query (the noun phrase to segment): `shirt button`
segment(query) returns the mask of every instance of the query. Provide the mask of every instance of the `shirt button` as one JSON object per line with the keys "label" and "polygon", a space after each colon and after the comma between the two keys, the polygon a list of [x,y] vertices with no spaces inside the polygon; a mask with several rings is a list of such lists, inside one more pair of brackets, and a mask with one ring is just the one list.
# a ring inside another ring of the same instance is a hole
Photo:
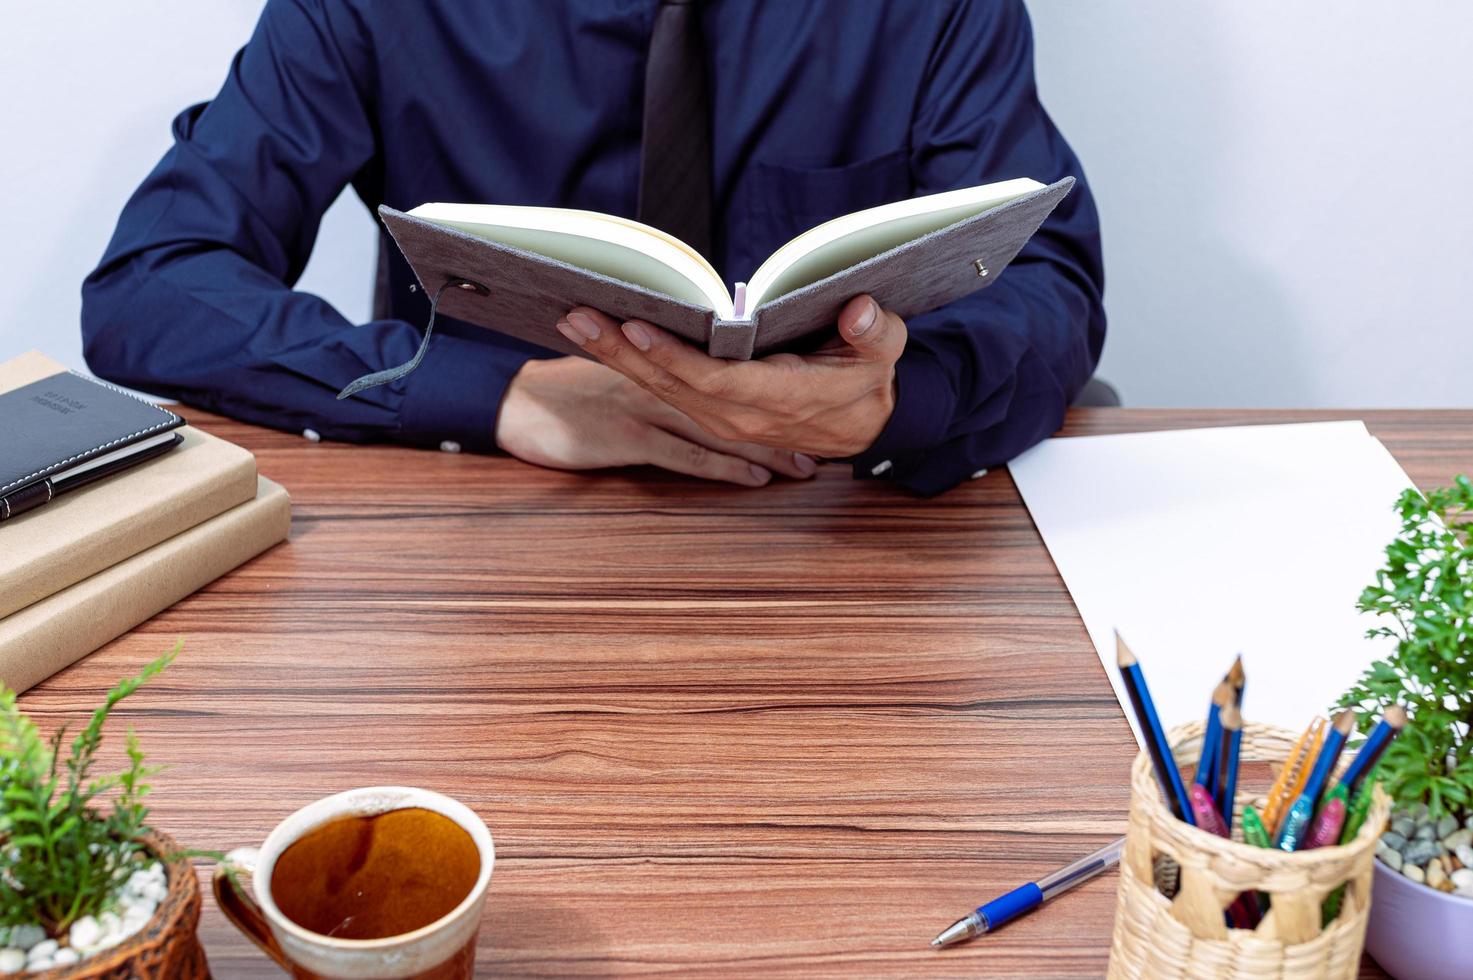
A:
{"label": "shirt button", "polygon": [[302,436],[307,440],[314,443],[322,441],[319,432],[309,428],[302,431]]}
{"label": "shirt button", "polygon": [[461,450],[461,446],[458,442],[450,440],[445,440],[440,443],[439,447],[441,451],[449,453],[459,453]]}
{"label": "shirt button", "polygon": [[871,471],[871,476],[880,476],[892,468],[892,460],[884,460],[873,467]]}

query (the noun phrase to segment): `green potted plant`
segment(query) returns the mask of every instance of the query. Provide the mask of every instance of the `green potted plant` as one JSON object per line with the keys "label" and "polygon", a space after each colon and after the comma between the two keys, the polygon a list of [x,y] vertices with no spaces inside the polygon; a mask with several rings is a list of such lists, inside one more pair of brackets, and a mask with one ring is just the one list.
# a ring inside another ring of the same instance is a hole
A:
{"label": "green potted plant", "polygon": [[1412,718],[1382,759],[1375,773],[1396,803],[1391,824],[1380,841],[1366,949],[1398,980],[1473,976],[1473,826],[1473,587],[1473,482],[1461,475],[1452,485],[1424,496],[1410,489],[1397,501],[1403,528],[1386,550],[1386,564],[1360,598],[1359,608],[1380,618],[1370,635],[1395,638],[1395,652],[1372,665],[1341,701],[1342,706],[1372,709],[1359,715],[1364,731],[1388,705],[1401,704]]}
{"label": "green potted plant", "polygon": [[131,728],[126,737],[128,764],[121,772],[99,776],[94,770],[106,720],[115,705],[165,668],[180,651],[175,649],[147,666],[138,676],[118,682],[81,732],[67,744],[65,726],[47,740],[17,705],[17,694],[0,686],[0,973],[78,977],[204,977],[208,973],[203,951],[195,935],[201,899],[193,869],[170,839],[147,825],[148,781],[158,770],[148,765]]}

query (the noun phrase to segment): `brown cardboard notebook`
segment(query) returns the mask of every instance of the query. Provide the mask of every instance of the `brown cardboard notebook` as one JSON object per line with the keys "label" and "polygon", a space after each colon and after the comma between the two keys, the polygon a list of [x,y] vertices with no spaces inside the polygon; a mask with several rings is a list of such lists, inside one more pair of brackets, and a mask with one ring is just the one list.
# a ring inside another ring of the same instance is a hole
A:
{"label": "brown cardboard notebook", "polygon": [[569,354],[586,354],[555,331],[555,323],[570,309],[583,304],[620,318],[644,318],[704,348],[713,356],[740,360],[814,343],[832,331],[840,309],[855,295],[868,292],[884,307],[906,318],[930,310],[992,284],[1071,188],[1072,177],[1047,185],[1023,178],[901,201],[838,218],[810,230],[779,249],[744,283],[729,291],[713,268],[695,250],[658,230],[625,219],[590,212],[494,205],[425,204],[407,213],[380,206],[379,214],[425,290],[433,297],[448,281],[461,287],[444,289],[438,308],[446,314]]}
{"label": "brown cardboard notebook", "polygon": [[260,477],[256,497],[0,620],[0,682],[22,692],[60,670],[287,537],[292,507],[285,489]]}
{"label": "brown cardboard notebook", "polygon": [[[178,430],[184,441],[164,455],[62,496],[35,510],[0,524],[0,617],[7,616],[256,496],[256,463],[250,452],[186,425]],[[34,351],[0,364],[0,393],[67,371],[62,365]]]}

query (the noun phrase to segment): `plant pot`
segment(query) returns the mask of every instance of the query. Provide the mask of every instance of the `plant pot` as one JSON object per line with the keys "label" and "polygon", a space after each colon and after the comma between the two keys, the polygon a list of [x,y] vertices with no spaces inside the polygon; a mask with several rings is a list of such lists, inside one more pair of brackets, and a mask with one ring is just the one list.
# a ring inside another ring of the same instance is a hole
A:
{"label": "plant pot", "polygon": [[[61,978],[95,980],[204,980],[210,973],[204,951],[196,935],[201,909],[201,897],[195,872],[188,859],[164,861],[169,885],[167,894],[148,924],[116,947],[98,953],[74,965],[39,973],[21,973],[16,977],[55,980]],[[149,853],[158,858],[178,850],[176,843],[166,835],[155,832],[142,839]]]}
{"label": "plant pot", "polygon": [[1473,977],[1473,899],[1442,892],[1410,880],[1377,859],[1366,945],[1367,950],[1380,966],[1397,980],[1442,980]]}

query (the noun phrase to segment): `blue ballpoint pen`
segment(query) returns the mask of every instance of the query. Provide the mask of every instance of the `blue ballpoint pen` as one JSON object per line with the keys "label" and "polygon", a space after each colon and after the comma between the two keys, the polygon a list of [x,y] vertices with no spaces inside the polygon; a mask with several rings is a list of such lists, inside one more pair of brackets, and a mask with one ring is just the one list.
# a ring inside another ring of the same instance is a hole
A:
{"label": "blue ballpoint pen", "polygon": [[1126,839],[1120,838],[1096,852],[1034,882],[1023,885],[981,906],[953,924],[930,942],[933,947],[944,947],[994,930],[1015,918],[1029,912],[1060,894],[1118,864]]}

